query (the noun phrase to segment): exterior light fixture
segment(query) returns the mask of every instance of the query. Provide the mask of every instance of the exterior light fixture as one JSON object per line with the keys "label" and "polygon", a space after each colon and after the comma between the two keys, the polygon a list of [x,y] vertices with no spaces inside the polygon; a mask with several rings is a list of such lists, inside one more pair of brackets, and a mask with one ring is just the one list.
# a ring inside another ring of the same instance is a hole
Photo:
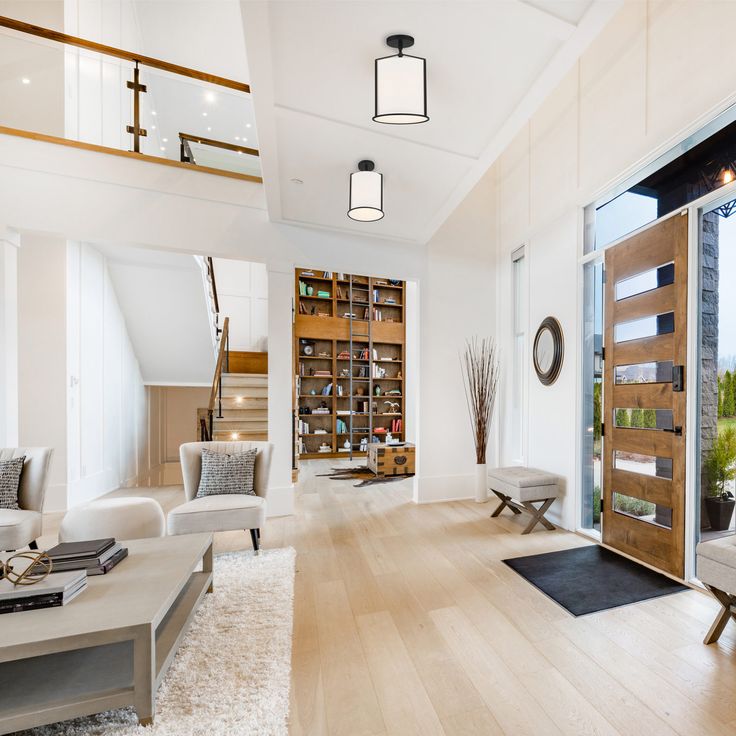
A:
{"label": "exterior light fixture", "polygon": [[375,59],[375,113],[373,120],[380,123],[402,125],[423,123],[429,120],[427,113],[426,74],[426,59],[404,54],[403,50],[414,45],[414,38],[407,34],[390,35],[386,40],[387,45],[398,50],[399,54]]}
{"label": "exterior light fixture", "polygon": [[358,165],[359,171],[350,174],[350,188],[348,217],[359,222],[372,222],[384,218],[383,205],[383,175],[374,171],[374,162],[369,160],[361,160]]}

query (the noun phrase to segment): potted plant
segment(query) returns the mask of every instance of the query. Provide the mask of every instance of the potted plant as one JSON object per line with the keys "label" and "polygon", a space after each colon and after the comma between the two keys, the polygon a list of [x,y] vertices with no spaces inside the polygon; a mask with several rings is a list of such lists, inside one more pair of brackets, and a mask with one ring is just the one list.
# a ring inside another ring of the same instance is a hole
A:
{"label": "potted plant", "polygon": [[488,501],[488,490],[486,454],[498,384],[499,368],[497,349],[493,338],[471,338],[466,344],[460,356],[465,391],[475,448],[476,460],[475,497],[478,503]]}
{"label": "potted plant", "polygon": [[729,427],[719,433],[706,458],[706,473],[708,485],[705,503],[710,523],[711,529],[715,531],[722,531],[729,528],[736,501],[731,491],[727,489],[726,484],[736,478],[736,429]]}

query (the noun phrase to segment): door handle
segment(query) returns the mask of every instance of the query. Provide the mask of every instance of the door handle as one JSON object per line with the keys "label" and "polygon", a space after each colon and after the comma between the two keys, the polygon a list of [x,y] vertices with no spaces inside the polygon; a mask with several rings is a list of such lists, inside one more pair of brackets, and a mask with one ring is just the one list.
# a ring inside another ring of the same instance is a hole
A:
{"label": "door handle", "polygon": [[683,432],[682,430],[682,426],[676,426],[672,429],[664,429],[663,431],[675,434],[677,436],[682,436]]}
{"label": "door handle", "polygon": [[672,384],[672,388],[673,392],[683,392],[685,388],[684,383],[684,365],[673,365]]}

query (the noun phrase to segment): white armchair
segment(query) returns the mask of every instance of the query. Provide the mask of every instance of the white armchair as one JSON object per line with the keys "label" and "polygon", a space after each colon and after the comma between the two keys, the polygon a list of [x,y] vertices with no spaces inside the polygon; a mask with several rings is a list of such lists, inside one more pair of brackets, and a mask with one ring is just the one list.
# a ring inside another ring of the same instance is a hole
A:
{"label": "white armchair", "polygon": [[[270,442],[194,442],[181,445],[180,453],[186,502],[168,513],[168,532],[172,535],[206,532],[229,531],[242,529],[250,531],[253,548],[257,553],[260,547],[260,530],[265,521],[267,494],[273,446]],[[226,494],[212,495],[196,498],[200,480],[203,449],[223,453],[233,453],[257,449],[254,472],[254,488],[256,495],[242,494]]]}
{"label": "white armchair", "polygon": [[24,456],[25,460],[19,488],[19,509],[0,509],[0,551],[10,551],[29,546],[33,549],[37,549],[37,538],[41,536],[42,528],[42,511],[48,480],[48,472],[53,452],[52,448],[0,448],[0,461],[5,461]]}

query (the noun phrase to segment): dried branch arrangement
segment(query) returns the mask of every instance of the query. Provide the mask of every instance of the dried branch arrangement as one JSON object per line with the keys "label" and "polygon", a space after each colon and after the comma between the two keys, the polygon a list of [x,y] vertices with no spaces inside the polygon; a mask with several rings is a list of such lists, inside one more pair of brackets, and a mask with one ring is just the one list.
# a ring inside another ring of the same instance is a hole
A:
{"label": "dried branch arrangement", "polygon": [[497,347],[493,338],[473,338],[466,341],[465,349],[460,352],[460,360],[466,398],[476,452],[476,462],[483,465],[486,461],[486,452],[497,391],[500,370]]}

